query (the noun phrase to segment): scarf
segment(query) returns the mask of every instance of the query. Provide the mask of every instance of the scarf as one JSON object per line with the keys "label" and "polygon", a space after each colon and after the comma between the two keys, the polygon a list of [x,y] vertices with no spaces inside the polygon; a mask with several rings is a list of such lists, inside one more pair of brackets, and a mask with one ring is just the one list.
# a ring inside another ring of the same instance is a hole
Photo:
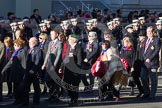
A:
{"label": "scarf", "polygon": [[43,46],[44,48],[45,42],[41,42],[39,45],[42,49]]}
{"label": "scarf", "polygon": [[125,50],[132,50],[132,47],[130,46],[122,46],[122,49]]}
{"label": "scarf", "polygon": [[8,60],[9,48],[10,47],[6,47],[5,53],[5,57],[8,62]]}
{"label": "scarf", "polygon": [[109,49],[107,48],[103,50],[102,49],[101,55],[102,55]]}
{"label": "scarf", "polygon": [[14,51],[11,57],[11,60],[13,60],[13,58],[17,56],[19,51],[23,48],[19,48],[19,49]]}

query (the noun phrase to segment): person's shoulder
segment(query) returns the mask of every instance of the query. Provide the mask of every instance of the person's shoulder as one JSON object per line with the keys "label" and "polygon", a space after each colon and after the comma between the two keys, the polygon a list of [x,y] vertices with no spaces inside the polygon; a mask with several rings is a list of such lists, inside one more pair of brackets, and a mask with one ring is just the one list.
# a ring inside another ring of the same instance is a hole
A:
{"label": "person's shoulder", "polygon": [[113,49],[111,48],[110,47],[107,51],[107,53],[113,54],[111,53],[113,53]]}
{"label": "person's shoulder", "polygon": [[26,49],[24,48],[20,49],[21,50],[17,53],[24,55],[26,53]]}
{"label": "person's shoulder", "polygon": [[62,46],[62,41],[58,40],[57,41],[56,45],[57,43],[57,45]]}
{"label": "person's shoulder", "polygon": [[62,41],[58,40],[58,43],[61,44],[62,44]]}
{"label": "person's shoulder", "polygon": [[156,36],[155,37],[154,35],[153,40],[157,41],[161,40]]}
{"label": "person's shoulder", "polygon": [[34,18],[35,17],[33,13],[30,17],[30,18]]}
{"label": "person's shoulder", "polygon": [[37,50],[41,50],[39,46],[35,46],[34,49]]}
{"label": "person's shoulder", "polygon": [[78,44],[76,44],[75,48],[78,49],[82,49],[82,47]]}

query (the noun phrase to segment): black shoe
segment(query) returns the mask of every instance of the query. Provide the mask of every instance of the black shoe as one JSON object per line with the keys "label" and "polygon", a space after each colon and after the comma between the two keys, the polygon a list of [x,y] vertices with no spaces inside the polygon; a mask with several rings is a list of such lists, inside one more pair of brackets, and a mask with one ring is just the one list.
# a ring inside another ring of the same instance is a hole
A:
{"label": "black shoe", "polygon": [[145,99],[149,98],[149,94],[145,95],[144,95],[140,98]]}
{"label": "black shoe", "polygon": [[32,108],[39,108],[39,104],[33,104]]}
{"label": "black shoe", "polygon": [[3,98],[1,96],[0,98],[0,102],[3,102]]}
{"label": "black shoe", "polygon": [[6,97],[11,98],[13,98],[13,94],[12,93],[8,93],[6,96]]}
{"label": "black shoe", "polygon": [[69,103],[69,107],[75,107],[79,106],[77,99],[76,101],[73,101]]}
{"label": "black shoe", "polygon": [[69,107],[73,107],[73,103],[71,101],[69,104]]}
{"label": "black shoe", "polygon": [[144,93],[140,93],[135,97],[137,98],[142,97],[140,96]]}
{"label": "black shoe", "polygon": [[44,88],[43,92],[41,94],[43,95],[47,93],[47,88]]}
{"label": "black shoe", "polygon": [[114,95],[110,94],[106,97],[106,99],[104,100],[109,101],[113,100],[113,96]]}
{"label": "black shoe", "polygon": [[134,96],[134,93],[132,92],[128,94],[130,95],[128,96]]}
{"label": "black shoe", "polygon": [[98,102],[99,100],[99,102],[104,101],[104,98],[99,98]]}
{"label": "black shoe", "polygon": [[50,96],[47,100],[46,98],[46,101],[50,101],[55,97]]}
{"label": "black shoe", "polygon": [[20,106],[20,107],[24,107],[22,108],[27,107],[28,108],[29,107],[29,103],[27,102],[23,102],[25,103],[21,103]]}
{"label": "black shoe", "polygon": [[61,101],[57,98],[54,98],[49,101],[49,102],[53,103],[57,103]]}
{"label": "black shoe", "polygon": [[14,105],[18,105],[23,104],[21,103],[23,102],[16,100],[11,104]]}
{"label": "black shoe", "polygon": [[155,99],[155,97],[148,97],[147,100],[152,101],[156,100]]}

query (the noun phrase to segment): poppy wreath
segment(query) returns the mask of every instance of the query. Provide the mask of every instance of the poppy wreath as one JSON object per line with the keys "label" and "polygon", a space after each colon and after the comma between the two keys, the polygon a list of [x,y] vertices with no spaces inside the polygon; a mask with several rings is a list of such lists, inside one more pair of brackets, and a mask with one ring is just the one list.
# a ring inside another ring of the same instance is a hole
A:
{"label": "poppy wreath", "polygon": [[[101,76],[104,72],[104,62],[100,61],[97,60],[92,66],[91,69],[91,73],[93,77],[97,77]],[[98,68],[97,70],[96,72],[96,68]]]}
{"label": "poppy wreath", "polygon": [[120,58],[123,65],[126,70],[128,70],[128,63],[126,59],[122,58]]}

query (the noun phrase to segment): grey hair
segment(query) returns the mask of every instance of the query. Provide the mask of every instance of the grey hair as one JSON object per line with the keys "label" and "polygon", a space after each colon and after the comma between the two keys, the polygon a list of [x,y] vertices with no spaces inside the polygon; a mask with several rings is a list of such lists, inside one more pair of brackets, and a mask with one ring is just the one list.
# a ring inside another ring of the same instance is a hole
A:
{"label": "grey hair", "polygon": [[34,40],[34,41],[37,46],[38,42],[38,39],[35,37],[31,37],[30,40]]}

